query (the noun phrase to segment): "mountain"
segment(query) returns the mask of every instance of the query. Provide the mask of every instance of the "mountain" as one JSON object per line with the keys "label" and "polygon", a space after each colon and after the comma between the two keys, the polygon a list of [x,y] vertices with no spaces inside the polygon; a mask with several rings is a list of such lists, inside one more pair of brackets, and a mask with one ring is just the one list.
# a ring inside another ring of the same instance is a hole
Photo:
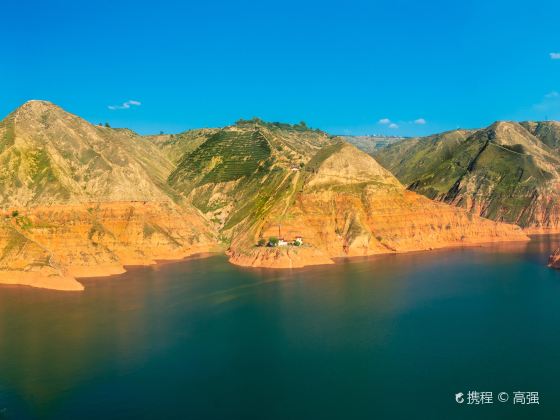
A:
{"label": "mountain", "polygon": [[254,241],[255,227],[265,214],[274,206],[283,205],[290,200],[300,178],[300,171],[311,158],[324,147],[332,143],[333,139],[324,133],[296,126],[266,123],[259,120],[241,121],[234,126],[224,128],[213,135],[192,152],[186,153],[178,163],[176,168],[169,177],[169,184],[184,197],[185,201],[191,203],[208,217],[226,239],[251,245]]}
{"label": "mountain", "polygon": [[213,242],[213,231],[199,212],[187,205],[177,205],[173,200],[173,191],[166,183],[167,176],[174,168],[173,163],[150,141],[130,131],[95,126],[47,101],[30,101],[6,117],[0,124],[0,203],[3,213],[0,225],[0,280],[65,289],[82,289],[82,285],[73,279],[77,276],[106,275],[124,271],[123,265],[153,263],[154,259],[177,258],[208,249]]}
{"label": "mountain", "polygon": [[[454,207],[433,202],[404,188],[396,178],[383,168],[370,156],[339,138],[329,136],[324,133],[291,126],[270,124],[258,120],[240,123],[217,132],[191,152],[185,154],[169,178],[170,185],[211,220],[223,239],[228,242],[230,261],[240,265],[260,267],[299,267],[307,265],[332,263],[334,258],[437,248],[445,246],[505,240],[526,240],[526,236],[517,228],[474,217]],[[290,241],[303,236],[304,246],[265,247],[256,245],[259,239],[267,240],[275,236]]]}
{"label": "mountain", "polygon": [[433,199],[463,208],[471,213],[500,222],[514,223],[530,231],[556,231],[560,229],[560,157],[559,153],[560,135],[560,124],[555,122],[496,122],[487,128],[479,130],[458,130],[424,138],[405,140],[374,153],[374,157],[411,190]]}
{"label": "mountain", "polygon": [[[0,283],[21,284],[63,290],[82,290],[83,286],[75,278],[123,273],[126,265],[152,264],[161,259],[179,259],[193,254],[226,249],[232,263],[245,266],[282,268],[334,263],[332,258],[398,252],[504,240],[528,240],[519,227],[485,220],[452,206],[434,202],[405,188],[397,179],[370,156],[339,138],[300,124],[267,123],[258,119],[244,120],[225,128],[192,130],[175,135],[141,136],[130,130],[95,126],[49,102],[31,100],[0,121]],[[275,236],[279,237],[278,246],[259,246],[260,241],[276,244]]]}
{"label": "mountain", "polygon": [[0,206],[24,206],[62,202],[69,202],[129,200],[160,200],[167,199],[165,178],[174,166],[152,143],[128,130],[121,130],[92,125],[52,104],[44,101],[30,101],[6,117],[0,124]]}

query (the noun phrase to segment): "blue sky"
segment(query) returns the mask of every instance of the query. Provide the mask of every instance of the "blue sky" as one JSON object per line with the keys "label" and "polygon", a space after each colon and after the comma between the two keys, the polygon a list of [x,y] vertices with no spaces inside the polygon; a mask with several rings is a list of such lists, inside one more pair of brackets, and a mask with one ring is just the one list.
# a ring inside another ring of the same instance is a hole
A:
{"label": "blue sky", "polygon": [[470,1],[305,1],[168,1],[48,1],[29,0],[4,2],[2,9],[0,75],[0,115],[5,115],[28,99],[47,99],[93,122],[109,122],[114,126],[127,126],[142,133],[182,131],[189,128],[228,125],[238,119],[256,116],[273,121],[300,122],[335,133],[417,135],[457,128],[483,127],[498,119],[560,119],[560,57],[560,33],[557,22],[560,11],[560,2]]}

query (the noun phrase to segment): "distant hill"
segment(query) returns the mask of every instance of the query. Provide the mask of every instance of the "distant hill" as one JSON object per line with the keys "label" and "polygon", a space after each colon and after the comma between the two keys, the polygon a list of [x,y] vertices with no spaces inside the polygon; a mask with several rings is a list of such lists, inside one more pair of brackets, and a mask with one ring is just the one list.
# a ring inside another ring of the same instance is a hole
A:
{"label": "distant hill", "polygon": [[558,230],[560,226],[560,158],[559,152],[560,124],[556,122],[496,122],[487,128],[479,130],[456,130],[433,136],[406,140],[390,146],[375,153],[375,158],[383,165],[390,170],[410,189],[433,199],[455,205],[475,214],[497,221],[513,223],[532,230]]}
{"label": "distant hill", "polygon": [[369,154],[373,154],[379,150],[390,145],[406,139],[406,137],[380,136],[348,136],[344,135],[346,136],[341,136],[344,140],[351,144],[355,146],[359,149]]}

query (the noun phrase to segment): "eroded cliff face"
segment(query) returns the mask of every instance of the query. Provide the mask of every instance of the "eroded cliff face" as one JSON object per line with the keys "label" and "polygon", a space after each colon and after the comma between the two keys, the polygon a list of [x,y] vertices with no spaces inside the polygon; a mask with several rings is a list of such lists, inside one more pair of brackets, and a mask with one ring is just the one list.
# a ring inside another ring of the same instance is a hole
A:
{"label": "eroded cliff face", "polygon": [[558,123],[531,123],[497,122],[486,129],[471,131],[459,130],[425,138],[406,140],[390,146],[374,154],[381,164],[392,171],[409,189],[435,200],[444,202],[465,209],[471,213],[496,221],[517,224],[531,233],[547,233],[560,231],[560,157],[557,152],[560,139]]}
{"label": "eroded cliff face", "polygon": [[16,228],[7,223],[1,223],[0,228],[0,283],[26,285],[37,287],[76,291],[83,290],[83,285],[78,282],[71,276],[65,275],[53,259],[51,252],[25,236]]}
{"label": "eroded cliff face", "polygon": [[[166,259],[180,259],[193,254],[216,251],[227,247],[232,264],[257,267],[289,268],[332,263],[334,258],[409,251],[504,240],[527,240],[518,227],[485,220],[448,205],[434,202],[406,189],[371,157],[339,139],[300,124],[265,123],[259,120],[243,121],[225,129],[202,130],[177,136],[144,138],[130,131],[94,126],[48,102],[32,101],[19,108],[0,123],[0,283],[20,284],[63,290],[83,290],[76,278],[123,273],[126,265],[143,265]],[[303,236],[303,246],[256,247],[258,239],[281,235],[288,240]]]}
{"label": "eroded cliff face", "polygon": [[271,248],[263,247],[245,247],[240,243],[234,243],[230,252],[230,258],[233,263],[245,266],[288,267],[332,263],[333,258],[422,250],[452,246],[468,245],[499,241],[524,241],[529,239],[518,226],[498,223],[475,216],[455,207],[435,202],[406,189],[387,171],[382,168],[370,157],[351,146],[343,144],[324,160],[315,163],[316,167],[307,174],[302,190],[294,196],[293,204],[286,209],[278,208],[270,213],[260,228],[260,237],[281,236],[289,240],[301,235],[304,239],[304,245],[300,247],[291,246]]}
{"label": "eroded cliff face", "polygon": [[62,290],[79,290],[83,288],[74,278],[81,277],[104,276],[125,272],[124,265],[145,265],[154,264],[156,260],[180,259],[193,254],[218,250],[216,242],[205,222],[196,213],[187,211],[169,202],[112,202],[108,203],[88,203],[69,205],[40,206],[27,210],[15,217],[9,216],[4,219],[0,233],[0,266],[4,271],[0,279],[4,282],[16,283]]}
{"label": "eroded cliff face", "polygon": [[214,230],[201,214],[187,203],[176,205],[173,189],[166,185],[166,178],[175,165],[152,142],[128,130],[95,126],[47,101],[30,101],[13,112],[0,123],[0,283],[20,284],[64,290],[80,290],[84,287],[74,278],[88,276],[101,276],[122,273],[125,265],[150,264],[159,259],[178,259],[195,253],[215,250],[217,246]]}

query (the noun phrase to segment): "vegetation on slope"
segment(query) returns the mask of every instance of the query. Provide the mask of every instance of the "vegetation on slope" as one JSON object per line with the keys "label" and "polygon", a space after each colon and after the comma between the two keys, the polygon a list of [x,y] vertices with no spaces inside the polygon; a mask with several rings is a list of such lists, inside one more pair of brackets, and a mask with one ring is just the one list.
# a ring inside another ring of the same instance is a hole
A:
{"label": "vegetation on slope", "polygon": [[291,201],[309,161],[314,155],[326,145],[330,144],[334,141],[324,133],[308,129],[301,124],[295,126],[277,123],[265,123],[258,119],[238,121],[235,126],[227,127],[214,134],[192,151],[185,153],[168,179],[169,184],[183,195],[181,196],[208,216],[222,233],[224,240],[231,240],[234,236],[238,241],[253,242],[255,234],[266,215],[286,206]]}
{"label": "vegetation on slope", "polygon": [[93,125],[76,116],[70,114],[53,104],[43,101],[30,101],[13,112],[0,123],[0,204],[6,206],[27,206],[37,204],[96,201],[167,199],[174,194],[167,185],[166,180],[174,166],[153,143],[129,130],[115,129]]}
{"label": "vegetation on slope", "polygon": [[[559,179],[560,159],[553,149],[557,137],[544,129],[540,123],[497,123],[484,130],[472,131],[456,131],[426,138],[408,140],[388,147],[375,154],[375,158],[392,172],[411,189],[433,199],[439,200],[466,208],[474,213],[493,220],[519,224],[523,227],[557,228],[559,221],[558,215],[559,193],[557,187]],[[534,133],[541,133],[539,139],[524,127],[531,127]]]}
{"label": "vegetation on slope", "polygon": [[190,130],[177,134],[164,134],[152,136],[146,136],[146,139],[153,143],[155,145],[176,165],[184,155],[193,151],[206,141],[210,137],[219,131],[220,129],[208,128]]}

